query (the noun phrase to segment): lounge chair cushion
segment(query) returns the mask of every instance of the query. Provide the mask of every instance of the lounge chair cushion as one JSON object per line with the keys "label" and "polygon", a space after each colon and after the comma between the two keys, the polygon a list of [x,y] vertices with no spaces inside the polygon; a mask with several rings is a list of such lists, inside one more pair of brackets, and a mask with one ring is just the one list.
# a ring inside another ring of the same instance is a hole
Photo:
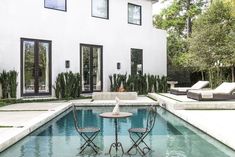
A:
{"label": "lounge chair cushion", "polygon": [[201,91],[201,94],[202,98],[208,99],[213,98],[213,91]]}
{"label": "lounge chair cushion", "polygon": [[199,90],[191,90],[187,93],[187,97],[190,98],[197,100],[224,100],[235,99],[235,95],[232,94],[232,93],[235,89],[235,83],[223,82],[225,83],[223,83],[215,89],[213,90],[205,90],[207,91]]}
{"label": "lounge chair cushion", "polygon": [[207,86],[209,83],[209,81],[199,81],[190,88],[192,89],[200,89]]}
{"label": "lounge chair cushion", "polygon": [[191,93],[195,93],[196,94],[201,95],[202,98],[209,99],[213,98],[214,91],[212,90],[204,90],[206,91],[202,90],[190,90]]}
{"label": "lounge chair cushion", "polygon": [[235,83],[223,82],[225,83],[223,83],[215,89],[214,90],[215,93],[219,93],[230,94],[235,90]]}

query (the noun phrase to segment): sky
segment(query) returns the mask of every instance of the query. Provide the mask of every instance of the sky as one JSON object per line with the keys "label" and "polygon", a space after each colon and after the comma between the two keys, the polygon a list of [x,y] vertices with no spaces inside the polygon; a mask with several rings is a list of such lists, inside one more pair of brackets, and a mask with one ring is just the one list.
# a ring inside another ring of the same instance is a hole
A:
{"label": "sky", "polygon": [[171,1],[171,0],[164,3],[158,2],[153,5],[153,14],[159,14],[162,9],[168,6],[171,2]]}

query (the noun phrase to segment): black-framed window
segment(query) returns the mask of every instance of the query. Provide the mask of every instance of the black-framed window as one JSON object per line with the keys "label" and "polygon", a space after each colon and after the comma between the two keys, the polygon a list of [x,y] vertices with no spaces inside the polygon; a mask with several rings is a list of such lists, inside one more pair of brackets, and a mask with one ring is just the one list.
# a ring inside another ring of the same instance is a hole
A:
{"label": "black-framed window", "polygon": [[63,11],[67,11],[67,0],[44,0],[44,7],[46,8],[58,10]]}
{"label": "black-framed window", "polygon": [[128,3],[128,23],[130,24],[141,25],[142,23],[142,10],[140,5],[132,4],[133,3]]}
{"label": "black-framed window", "polygon": [[109,18],[109,0],[91,0],[92,4],[92,9],[91,7],[92,12],[91,10],[92,17],[95,17],[107,19]]}
{"label": "black-framed window", "polygon": [[143,50],[141,49],[136,49],[132,48],[131,51],[131,75],[141,74],[142,76],[143,72]]}

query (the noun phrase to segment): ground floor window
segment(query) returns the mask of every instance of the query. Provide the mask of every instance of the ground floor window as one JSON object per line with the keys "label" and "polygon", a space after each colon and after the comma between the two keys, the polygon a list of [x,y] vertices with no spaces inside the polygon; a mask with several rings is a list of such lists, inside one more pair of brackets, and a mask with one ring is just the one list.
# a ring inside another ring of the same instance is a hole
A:
{"label": "ground floor window", "polygon": [[51,41],[45,40],[29,39],[25,38],[21,38],[21,94],[22,96],[39,95],[50,95],[51,93]]}
{"label": "ground floor window", "polygon": [[80,47],[80,61],[81,65],[80,66],[81,80],[82,92],[89,92],[98,91],[102,91],[102,83],[103,85],[102,76],[102,51],[103,47],[98,45],[81,44]]}
{"label": "ground floor window", "polygon": [[136,49],[132,48],[131,51],[131,75],[140,74],[142,75],[143,73],[143,50],[141,49]]}

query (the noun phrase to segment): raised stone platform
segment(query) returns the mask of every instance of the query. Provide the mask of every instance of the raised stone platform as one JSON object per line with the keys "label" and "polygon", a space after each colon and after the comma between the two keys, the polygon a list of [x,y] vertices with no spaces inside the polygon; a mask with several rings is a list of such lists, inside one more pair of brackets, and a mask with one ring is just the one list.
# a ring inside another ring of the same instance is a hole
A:
{"label": "raised stone platform", "polygon": [[157,93],[150,93],[148,96],[158,101],[160,106],[161,106],[170,112],[184,120],[190,124],[218,140],[222,143],[226,145],[235,150],[235,126],[233,125],[235,117],[235,100],[221,101],[196,101],[192,99],[189,99],[185,96],[178,96],[167,93],[155,94]]}
{"label": "raised stone platform", "polygon": [[229,110],[235,110],[235,100],[217,101],[199,101],[187,98],[187,96],[185,95],[175,95],[168,93],[158,93],[160,94],[153,93],[149,93],[148,96],[155,100],[158,100],[160,105],[165,108],[177,110],[222,110],[220,109]]}
{"label": "raised stone platform", "polygon": [[92,95],[92,99],[95,100],[115,100],[115,97],[117,97],[122,100],[136,100],[137,98],[137,93],[135,92],[94,92]]}

